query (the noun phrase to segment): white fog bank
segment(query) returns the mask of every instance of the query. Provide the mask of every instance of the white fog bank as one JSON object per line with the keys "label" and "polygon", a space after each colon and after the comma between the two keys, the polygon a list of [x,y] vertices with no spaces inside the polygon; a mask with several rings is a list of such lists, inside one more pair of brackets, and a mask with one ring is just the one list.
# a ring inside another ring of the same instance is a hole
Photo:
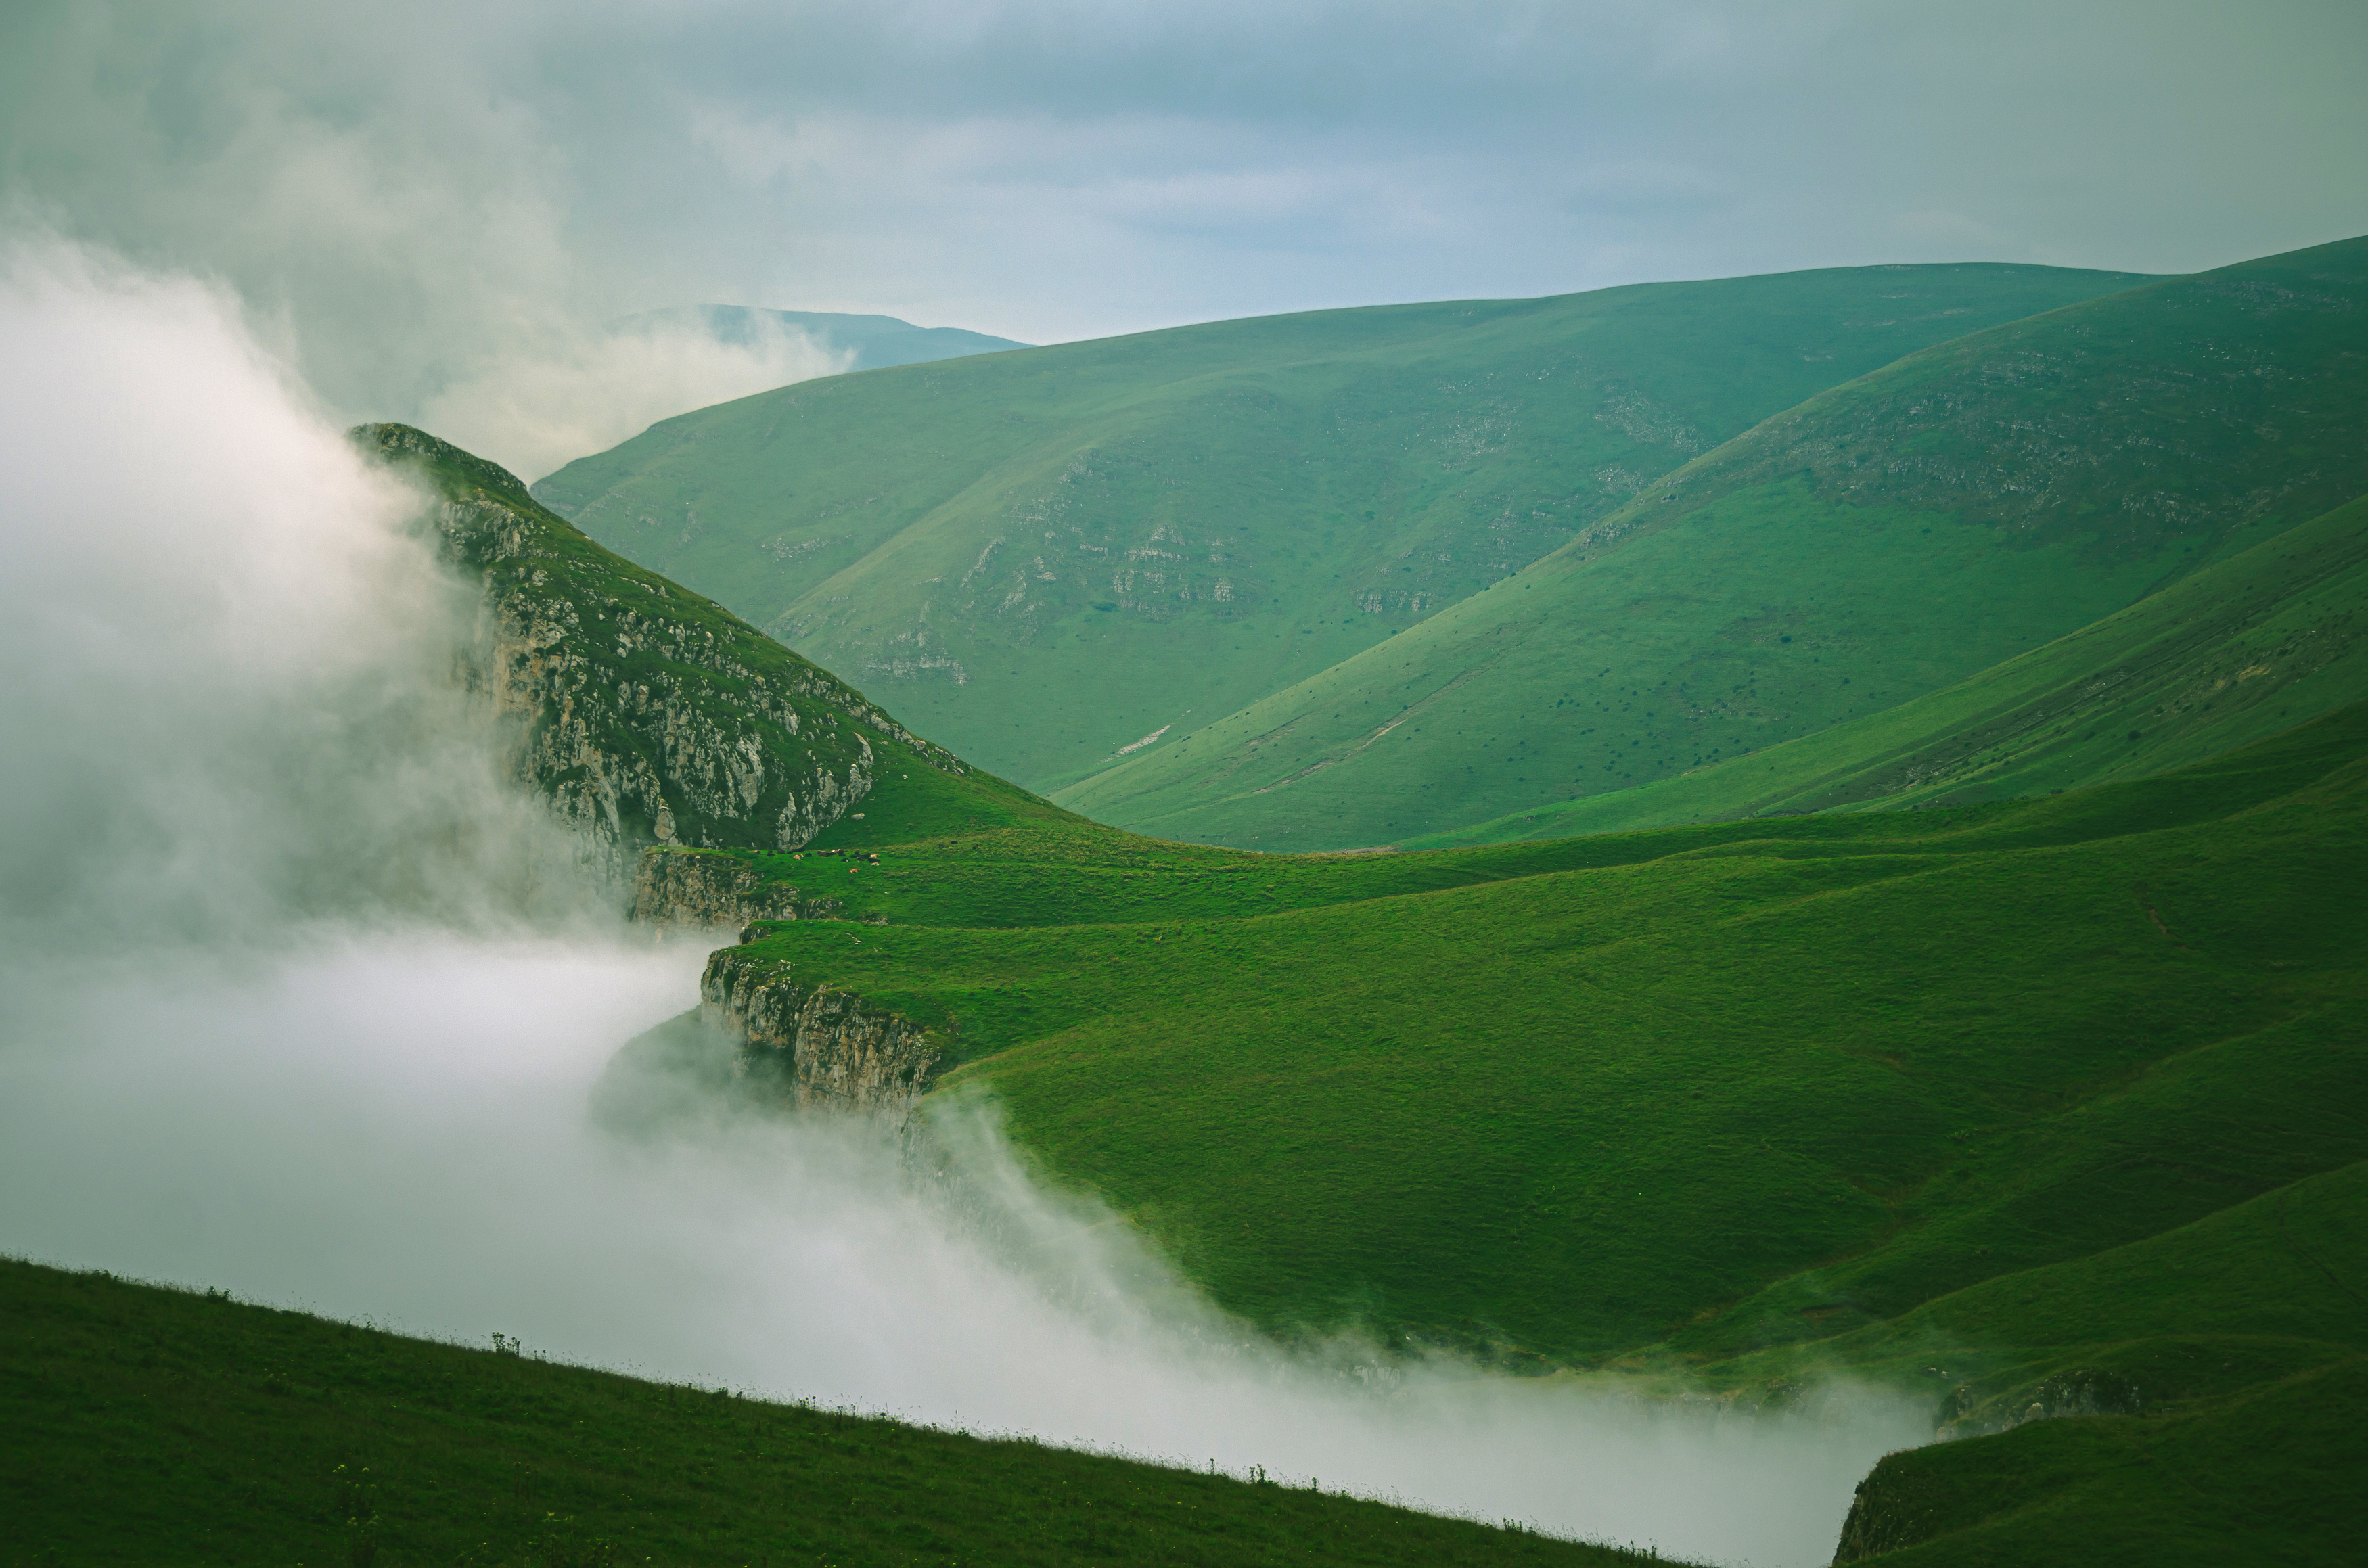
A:
{"label": "white fog bank", "polygon": [[575,460],[616,446],[666,418],[792,383],[843,372],[855,358],[768,316],[753,315],[745,339],[725,341],[699,321],[645,320],[604,328],[554,321],[532,335],[511,334],[495,356],[427,396],[417,410],[416,422],[461,447],[500,462],[531,483]]}
{"label": "white fog bank", "polygon": [[549,1355],[704,1382],[1302,1480],[1705,1558],[1782,1565],[1827,1560],[1855,1483],[1881,1452],[1922,1438],[1925,1424],[1871,1398],[1836,1400],[1827,1422],[1680,1419],[1571,1387],[1435,1366],[1360,1380],[1345,1356],[1288,1356],[1217,1313],[1091,1205],[1041,1192],[996,1142],[985,1111],[947,1111],[949,1146],[966,1152],[956,1187],[916,1181],[878,1130],[854,1120],[729,1119],[627,1139],[588,1114],[595,1082],[624,1041],[693,1003],[704,943],[659,943],[611,922],[547,818],[505,780],[505,735],[458,680],[479,607],[437,566],[417,528],[420,499],[363,466],[220,291],[37,239],[0,247],[0,1252],[195,1285],[482,1345],[498,1331]]}
{"label": "white fog bank", "polygon": [[968,1178],[1005,1195],[996,1241],[912,1186],[891,1142],[854,1121],[731,1121],[677,1141],[630,1142],[601,1132],[586,1114],[587,1095],[616,1047],[693,996],[702,947],[383,935],[311,946],[239,975],[198,960],[85,967],[10,996],[0,1069],[0,1248],[39,1258],[180,1281],[484,1346],[493,1332],[518,1335],[531,1351],[767,1395],[816,1398],[975,1430],[1023,1431],[1240,1472],[1258,1463],[1278,1476],[1721,1561],[1805,1565],[1828,1559],[1853,1485],[1880,1454],[1924,1437],[1907,1412],[1864,1399],[1843,1419],[1765,1422],[1656,1415],[1562,1385],[1430,1367],[1369,1387],[1335,1358],[1294,1361],[1160,1279],[1091,1212],[1036,1195],[1007,1156],[989,1152]]}
{"label": "white fog bank", "polygon": [[508,787],[488,705],[461,688],[461,663],[478,638],[479,600],[437,567],[418,495],[364,462],[283,365],[258,347],[228,294],[188,278],[152,276],[54,240],[0,237],[0,942],[68,951],[120,937],[265,941],[305,920],[429,919],[484,927],[531,914],[547,920],[583,906],[586,891],[569,880],[576,851],[539,808]]}

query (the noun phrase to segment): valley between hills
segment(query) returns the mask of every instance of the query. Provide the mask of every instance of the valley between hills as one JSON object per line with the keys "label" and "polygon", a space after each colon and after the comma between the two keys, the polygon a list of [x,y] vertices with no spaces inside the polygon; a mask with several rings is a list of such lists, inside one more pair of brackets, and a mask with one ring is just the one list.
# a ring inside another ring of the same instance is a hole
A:
{"label": "valley between hills", "polygon": [[[357,440],[428,493],[446,558],[483,585],[489,630],[472,679],[516,729],[518,767],[653,924],[727,928],[691,1011],[626,1047],[601,1086],[602,1115],[664,1114],[663,1082],[766,1109],[895,1118],[919,1146],[955,1110],[988,1105],[1038,1177],[1105,1204],[1232,1318],[1286,1346],[1336,1340],[1776,1418],[1839,1379],[1918,1402],[1937,1441],[1884,1457],[1858,1488],[1835,1562],[2324,1562],[2346,1556],[2368,1349],[2368,240],[2177,278],[1992,266],[1882,268],[1276,318],[866,370],[685,415],[533,485],[416,429],[365,426]],[[203,1299],[10,1264],[12,1485],[56,1493],[131,1438],[173,1447],[188,1406],[220,1400],[298,1469],[334,1449],[364,1409],[437,1507],[384,1528],[391,1562],[464,1551],[480,1518],[538,1562],[720,1561],[762,1543],[833,1561],[1190,1562],[1586,1561],[1622,1551],[1335,1497],[513,1361]],[[930,1508],[834,1538],[816,1515],[891,1469],[929,1476]],[[614,1503],[635,1445],[725,1479]],[[307,1495],[292,1483],[269,1545],[296,1551]],[[1075,1501],[1021,1502],[1055,1468]]]}

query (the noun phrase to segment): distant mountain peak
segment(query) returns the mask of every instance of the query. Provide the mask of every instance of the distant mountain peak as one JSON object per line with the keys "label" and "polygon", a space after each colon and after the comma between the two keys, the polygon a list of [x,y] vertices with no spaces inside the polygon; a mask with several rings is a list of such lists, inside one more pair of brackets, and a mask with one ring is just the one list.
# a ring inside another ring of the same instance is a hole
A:
{"label": "distant mountain peak", "polygon": [[751,343],[765,326],[800,331],[831,352],[850,354],[849,373],[1033,347],[1017,341],[954,327],[924,327],[890,315],[795,311],[702,302],[633,314],[608,324],[610,331],[697,323],[721,342],[736,344]]}

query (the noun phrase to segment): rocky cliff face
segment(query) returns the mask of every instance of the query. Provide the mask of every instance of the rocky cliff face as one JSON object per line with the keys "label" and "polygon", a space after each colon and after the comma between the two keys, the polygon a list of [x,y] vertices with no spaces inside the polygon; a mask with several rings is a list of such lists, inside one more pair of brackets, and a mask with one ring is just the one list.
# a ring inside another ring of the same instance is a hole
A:
{"label": "rocky cliff face", "polygon": [[2036,1383],[1982,1398],[1968,1385],[1959,1384],[1942,1402],[1934,1436],[1942,1441],[2003,1432],[2032,1421],[2100,1415],[2135,1415],[2148,1403],[2145,1392],[2133,1380],[2120,1373],[2078,1367],[2055,1373]]}
{"label": "rocky cliff face", "polygon": [[712,955],[701,981],[701,1014],[706,1022],[739,1040],[752,1087],[801,1107],[904,1115],[927,1088],[943,1051],[930,1032],[913,1021],[852,994],[799,982],[787,963],[750,960],[734,949]]}
{"label": "rocky cliff face", "polygon": [[882,749],[953,774],[965,771],[952,755],[914,737],[850,687],[708,601],[615,556],[534,502],[516,476],[410,427],[380,424],[352,433],[364,449],[420,473],[441,499],[433,519],[449,560],[484,583],[487,618],[472,676],[520,728],[518,770],[568,822],[608,854],[621,875],[643,844],[785,849],[799,847],[852,810],[871,790]]}
{"label": "rocky cliff face", "polygon": [[[351,432],[362,449],[415,472],[435,495],[430,520],[448,561],[484,585],[484,622],[463,673],[517,728],[516,769],[631,887],[633,915],[655,925],[743,926],[751,921],[841,917],[842,902],[768,881],[748,862],[717,849],[794,850],[859,807],[885,763],[967,774],[953,755],[913,736],[852,688],[712,603],[608,551],[538,504],[507,471],[407,426],[379,424]],[[738,1042],[748,1086],[799,1106],[902,1114],[926,1087],[942,1052],[926,1028],[848,993],[798,983],[786,965],[751,962],[730,949],[712,957],[702,983],[702,1016]]]}
{"label": "rocky cliff face", "polygon": [[739,927],[758,920],[843,919],[846,908],[840,899],[805,894],[792,885],[768,881],[742,859],[709,851],[656,846],[643,850],[635,868],[632,918],[662,930],[679,926]]}

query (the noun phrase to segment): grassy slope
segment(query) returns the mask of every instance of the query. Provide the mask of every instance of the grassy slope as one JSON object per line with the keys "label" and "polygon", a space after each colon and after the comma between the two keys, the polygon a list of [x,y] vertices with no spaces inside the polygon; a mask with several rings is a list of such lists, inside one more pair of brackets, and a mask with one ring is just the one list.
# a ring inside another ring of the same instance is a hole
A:
{"label": "grassy slope", "polygon": [[2147,776],[2198,761],[2368,695],[2368,499],[2288,530],[2197,573],[2112,616],[1935,693],[1762,751],[1621,792],[1554,804],[1412,843],[1440,846],[1782,812],[1979,801]]}
{"label": "grassy slope", "polygon": [[[1394,842],[1628,789],[1893,708],[2109,615],[2207,563],[2368,493],[2368,450],[2356,439],[2368,377],[2368,243],[2352,241],[2134,290],[1942,344],[1808,401],[1655,484],[1573,543],[1394,640],[1225,719],[1055,795],[1065,805],[1147,832],[1287,849]],[[1644,799],[1633,817],[1606,801],[1600,826],[1667,821]]]}
{"label": "grassy slope", "polygon": [[1385,1329],[1584,1361],[1660,1342],[1713,1360],[1893,1316],[1983,1278],[2123,1244],[2363,1154],[2356,1017],[2368,920],[2346,891],[2362,870],[2368,711],[2356,710],[2164,778],[1954,812],[1797,818],[1399,857],[1278,858],[1044,829],[905,845],[853,872],[825,854],[775,864],[895,923],[783,925],[741,952],[855,990],[945,1029],[962,1067],[951,1081],[992,1086],[1022,1147],[1149,1225],[1227,1305],[1277,1327],[1368,1320]]}
{"label": "grassy slope", "polygon": [[1708,1381],[1759,1401],[1831,1371],[1952,1396],[1975,1431],[2006,1423],[2067,1377],[2133,1389],[2144,1415],[2042,1422],[1888,1459],[1870,1479],[1855,1548],[1931,1566],[2055,1559],[2177,1562],[2324,1561],[2348,1539],[2329,1487],[2367,1458],[2353,1418],[2368,1343],[2367,918],[2351,895],[2368,862],[2368,705],[2160,778],[1954,810],[1793,817],[1395,856],[1266,857],[1063,824],[905,842],[877,835],[878,866],[819,853],[768,863],[894,923],[776,925],[740,952],[856,989],[937,1025],[956,1050],[951,1089],[988,1088],[1047,1174],[1099,1189],[1235,1309],[1283,1332],[1350,1325],[1500,1355]]}
{"label": "grassy slope", "polygon": [[1043,790],[1109,767],[1119,749],[1170,724],[1171,738],[1332,665],[1589,529],[1652,478],[1813,392],[1946,337],[2140,282],[2130,275],[1970,266],[1870,268],[1628,289],[1534,301],[1455,301],[1223,323],[812,382],[681,416],[539,483],[535,492],[605,543],[703,591],[868,687],[896,681],[895,706],[909,722],[984,767]]}
{"label": "grassy slope", "polygon": [[741,1398],[404,1337],[299,1314],[0,1259],[0,1564],[370,1562],[389,1568],[425,1563],[613,1568],[618,1562],[911,1564],[1611,1562],[1626,1554],[1322,1494]]}
{"label": "grassy slope", "polygon": [[[2367,1457],[2355,1416],[2368,1394],[2368,1358],[2355,1356],[2330,1367],[2303,1370],[2244,1393],[2153,1416],[2043,1422],[2000,1436],[1920,1449],[1885,1460],[1876,1472],[1893,1515],[1901,1518],[1903,1547],[1853,1559],[1905,1568],[1975,1568],[2039,1562],[2078,1562],[2101,1568],[2211,1568],[2233,1562],[2311,1568],[2351,1559],[2358,1550],[2357,1509],[2347,1502]],[[2227,1347],[2198,1346],[2196,1354],[2214,1354]]]}

